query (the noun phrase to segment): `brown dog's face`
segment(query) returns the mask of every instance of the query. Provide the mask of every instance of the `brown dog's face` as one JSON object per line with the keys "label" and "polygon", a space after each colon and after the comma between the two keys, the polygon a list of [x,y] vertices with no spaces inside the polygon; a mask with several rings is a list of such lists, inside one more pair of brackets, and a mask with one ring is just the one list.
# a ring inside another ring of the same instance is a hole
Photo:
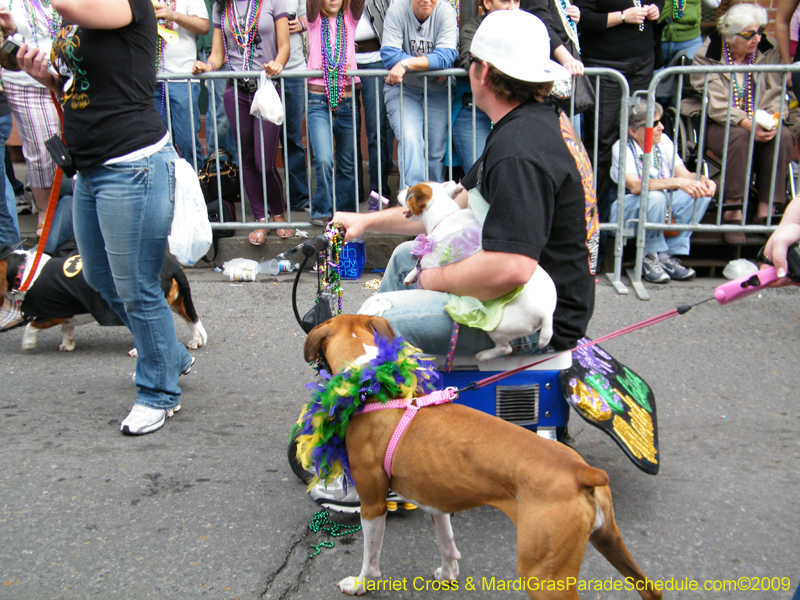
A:
{"label": "brown dog's face", "polygon": [[388,339],[393,339],[396,335],[387,320],[381,317],[364,315],[341,315],[328,320],[316,327],[308,334],[304,348],[304,359],[309,362],[316,360],[321,350],[324,354],[333,374],[340,373],[347,363],[352,362],[368,353],[366,347],[374,347],[374,332]]}
{"label": "brown dog's face", "polygon": [[427,206],[433,195],[433,190],[429,185],[422,183],[409,187],[405,199],[405,205],[413,215],[418,216],[423,213]]}

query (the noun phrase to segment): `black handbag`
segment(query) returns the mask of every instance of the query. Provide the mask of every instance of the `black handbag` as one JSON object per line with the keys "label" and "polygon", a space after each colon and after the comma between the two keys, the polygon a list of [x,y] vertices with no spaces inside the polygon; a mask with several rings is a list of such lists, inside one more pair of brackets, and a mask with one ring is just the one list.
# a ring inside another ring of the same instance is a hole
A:
{"label": "black handbag", "polygon": [[[221,188],[221,199],[229,202],[235,205],[240,199],[240,192],[239,171],[237,166],[233,164],[230,154],[224,149],[219,149],[211,155],[198,172],[198,176],[204,197],[207,204],[219,200],[219,193]],[[219,157],[219,174],[217,170],[217,157]]]}

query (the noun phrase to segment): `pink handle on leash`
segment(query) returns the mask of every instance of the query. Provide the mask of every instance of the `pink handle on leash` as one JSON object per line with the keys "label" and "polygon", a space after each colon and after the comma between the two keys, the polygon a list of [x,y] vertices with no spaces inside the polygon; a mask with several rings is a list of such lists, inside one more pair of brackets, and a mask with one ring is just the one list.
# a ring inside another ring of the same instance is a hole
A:
{"label": "pink handle on leash", "polygon": [[776,281],[778,278],[775,267],[770,267],[751,275],[742,277],[724,284],[715,289],[714,295],[719,304],[723,305],[751,294],[761,289],[770,283]]}
{"label": "pink handle on leash", "polygon": [[370,196],[376,200],[380,201],[385,206],[386,206],[390,203],[389,199],[379,195],[378,192],[373,190],[370,195]]}

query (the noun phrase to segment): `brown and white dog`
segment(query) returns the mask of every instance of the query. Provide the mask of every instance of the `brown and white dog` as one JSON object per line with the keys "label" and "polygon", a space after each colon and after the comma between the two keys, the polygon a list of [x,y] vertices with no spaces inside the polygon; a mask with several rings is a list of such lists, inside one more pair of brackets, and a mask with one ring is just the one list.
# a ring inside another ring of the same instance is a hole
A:
{"label": "brown and white dog", "polygon": [[[427,182],[418,184],[398,193],[398,201],[408,209],[407,217],[421,222],[425,227],[427,234],[427,253],[423,255],[417,268],[410,273],[404,281],[405,286],[417,280],[420,269],[442,266],[454,260],[442,260],[455,255],[457,261],[467,257],[462,250],[473,247],[471,254],[480,246],[481,227],[469,208],[461,209],[454,199],[465,188],[453,182],[444,183]],[[511,353],[510,341],[530,335],[539,330],[539,348],[545,347],[549,342],[553,333],[552,320],[557,301],[556,288],[551,278],[542,266],[538,264],[531,278],[520,293],[510,302],[504,306],[502,320],[495,329],[487,333],[495,343],[495,347],[477,353],[476,358],[483,362]],[[476,244],[465,241],[477,237]],[[439,248],[442,244],[448,248]]]}
{"label": "brown and white dog", "polygon": [[[124,324],[98,293],[93,290],[84,279],[79,255],[62,258],[51,258],[43,254],[36,278],[26,293],[22,306],[23,314],[32,320],[26,325],[21,344],[21,350],[30,350],[36,347],[39,331],[61,325],[62,341],[59,347],[60,351],[73,351],[75,347],[73,331],[76,326],[94,322],[107,326]],[[198,348],[207,343],[207,334],[193,304],[188,279],[177,261],[167,254],[161,272],[161,287],[172,310],[184,319],[191,331],[191,339],[187,346],[190,350]],[[30,263],[32,252],[17,250],[0,261],[0,298],[9,290],[18,289],[23,279],[25,266]],[[136,356],[136,349],[129,351],[130,356]]]}
{"label": "brown and white dog", "polygon": [[[345,440],[351,474],[361,501],[361,521],[364,538],[363,564],[359,575],[339,581],[341,591],[354,596],[366,592],[366,580],[381,578],[379,563],[387,513],[386,499],[390,484],[393,491],[432,515],[443,564],[434,572],[437,580],[456,581],[461,557],[456,547],[449,514],[487,504],[503,511],[517,527],[517,573],[524,579],[535,577],[540,581],[576,581],[588,541],[624,576],[633,580],[643,600],[661,599],[627,550],[615,521],[607,473],[588,465],[575,451],[561,443],[544,439],[526,429],[462,405],[448,404],[420,409],[402,436],[394,454],[390,481],[383,467],[384,453],[404,410],[378,410],[351,418]],[[334,374],[365,356],[370,359],[376,355],[374,332],[393,340],[394,332],[386,319],[364,315],[340,315],[312,329],[303,347],[306,361],[313,361],[322,353]],[[574,586],[558,591],[527,590],[530,597],[537,600],[579,598]]]}

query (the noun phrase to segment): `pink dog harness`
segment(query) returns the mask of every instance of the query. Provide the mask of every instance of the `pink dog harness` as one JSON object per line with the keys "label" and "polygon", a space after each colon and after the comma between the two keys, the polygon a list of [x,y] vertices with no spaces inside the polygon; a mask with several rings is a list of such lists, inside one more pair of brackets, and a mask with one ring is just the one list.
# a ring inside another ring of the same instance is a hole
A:
{"label": "pink dog harness", "polygon": [[387,402],[383,404],[376,402],[370,403],[362,407],[357,414],[361,414],[386,409],[397,409],[406,408],[405,412],[395,429],[389,442],[384,459],[384,470],[391,481],[391,469],[394,453],[407,427],[413,419],[420,408],[448,403],[454,400],[458,395],[456,388],[449,387],[443,390],[437,391],[422,397],[406,400],[400,399]]}

